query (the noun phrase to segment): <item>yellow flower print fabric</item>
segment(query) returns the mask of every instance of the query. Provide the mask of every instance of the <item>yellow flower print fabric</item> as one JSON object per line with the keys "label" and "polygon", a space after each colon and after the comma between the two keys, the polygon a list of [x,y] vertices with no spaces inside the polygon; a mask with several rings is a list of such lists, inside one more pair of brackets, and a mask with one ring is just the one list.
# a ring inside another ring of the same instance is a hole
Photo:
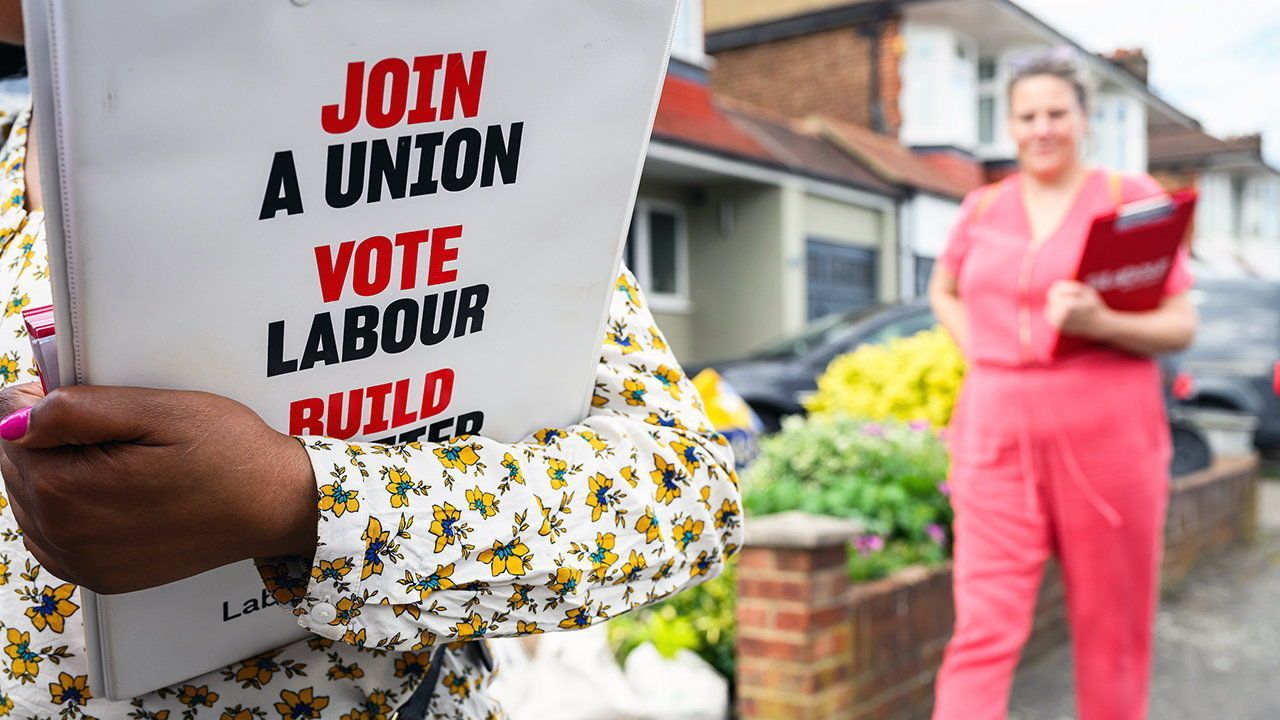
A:
{"label": "yellow flower print fabric", "polygon": [[[279,559],[258,561],[274,603],[260,611],[291,612],[316,634],[305,640],[124,703],[91,697],[83,641],[83,612],[77,588],[50,575],[27,552],[7,498],[0,490],[0,719],[273,720],[280,718],[376,720],[390,717],[429,676],[439,677],[427,718],[455,720],[504,717],[485,690],[493,674],[468,640],[576,629],[641,605],[713,576],[739,541],[739,501],[728,448],[709,423],[656,326],[630,273],[617,279],[590,415],[575,427],[543,429],[521,443],[503,445],[479,438],[391,447],[302,438],[316,468],[320,538],[315,560]],[[0,303],[0,388],[36,378],[20,309],[50,303],[43,214],[24,210],[27,110],[0,114]],[[313,609],[330,603],[333,621],[318,621]],[[443,645],[439,668],[431,668],[436,648]]]}
{"label": "yellow flower print fabric", "polygon": [[625,270],[616,280],[591,411],[577,426],[543,429],[512,445],[472,436],[448,442],[388,446],[303,437],[318,479],[318,552],[309,567],[292,558],[259,562],[272,595],[291,605],[301,624],[321,637],[378,649],[397,650],[412,646],[425,634],[437,642],[522,635],[553,629],[578,629],[657,600],[712,576],[740,542],[739,499],[729,445],[711,427],[696,391],[682,372],[657,329],[633,276]]}

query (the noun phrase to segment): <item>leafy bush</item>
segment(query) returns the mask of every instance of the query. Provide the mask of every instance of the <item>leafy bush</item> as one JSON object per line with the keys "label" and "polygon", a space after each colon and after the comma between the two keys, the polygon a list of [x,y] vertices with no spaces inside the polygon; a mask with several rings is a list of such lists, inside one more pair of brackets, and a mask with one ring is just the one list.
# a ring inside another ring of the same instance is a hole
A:
{"label": "leafy bush", "polygon": [[[947,453],[934,429],[947,425],[964,372],[964,361],[944,330],[939,329],[892,341],[886,346],[865,346],[832,362],[819,380],[817,393],[806,403],[810,418],[787,418],[781,432],[762,441],[759,455],[743,479],[744,503],[748,517],[794,510],[859,520],[867,530],[849,551],[848,572],[853,581],[876,579],[912,565],[941,563],[948,555],[951,509],[941,482],[947,474]],[[683,648],[697,653],[731,681],[734,676],[735,573],[732,564],[719,577],[662,602],[610,621],[609,630],[620,661],[643,642],[652,641],[662,655],[672,657]]]}
{"label": "leafy bush", "polygon": [[958,348],[944,329],[937,327],[906,338],[895,339],[884,345],[864,345],[852,352],[836,358],[819,378],[817,392],[804,404],[813,418],[843,416],[881,420],[924,421],[936,428],[944,427],[948,422],[964,375],[965,362]]}
{"label": "leafy bush", "polygon": [[656,604],[614,619],[608,625],[610,637],[620,663],[634,649],[645,642],[652,642],[662,656],[672,659],[681,649],[688,649],[699,655],[732,682],[735,666],[734,640],[736,596],[735,587],[735,566],[731,560],[720,576]]}
{"label": "leafy bush", "polygon": [[924,424],[879,423],[843,417],[826,418],[789,418],[781,432],[763,441],[761,456],[748,472],[744,482],[745,505],[749,515],[763,515],[792,510],[860,520],[869,534],[889,540],[933,541],[937,526],[949,527],[951,516],[949,503],[938,487],[947,471],[947,452],[936,434]]}
{"label": "leafy bush", "polygon": [[939,564],[947,559],[946,531],[938,526],[939,540],[919,541],[893,540],[883,544],[881,550],[865,546],[875,542],[873,536],[864,537],[861,542],[864,546],[849,554],[847,569],[850,579],[857,582],[883,578],[901,569],[919,565],[930,566]]}

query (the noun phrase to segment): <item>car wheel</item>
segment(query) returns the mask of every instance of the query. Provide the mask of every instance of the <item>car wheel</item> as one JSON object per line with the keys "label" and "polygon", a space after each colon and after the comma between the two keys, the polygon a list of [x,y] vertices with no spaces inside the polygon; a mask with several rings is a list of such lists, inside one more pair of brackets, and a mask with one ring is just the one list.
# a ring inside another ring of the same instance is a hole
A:
{"label": "car wheel", "polygon": [[1170,424],[1173,451],[1170,469],[1171,476],[1177,477],[1208,468],[1212,462],[1212,451],[1206,438],[1203,433],[1190,424],[1174,420]]}

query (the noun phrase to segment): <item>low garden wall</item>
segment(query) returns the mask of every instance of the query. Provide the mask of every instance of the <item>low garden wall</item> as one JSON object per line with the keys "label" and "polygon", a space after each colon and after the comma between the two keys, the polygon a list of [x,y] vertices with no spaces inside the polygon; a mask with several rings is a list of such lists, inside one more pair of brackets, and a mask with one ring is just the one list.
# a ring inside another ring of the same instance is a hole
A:
{"label": "low garden wall", "polygon": [[[881,580],[854,584],[848,579],[849,544],[861,531],[854,522],[795,511],[751,519],[737,566],[737,683],[739,716],[745,720],[907,719],[928,717],[932,703],[932,685],[953,621],[950,566],[906,569]],[[1258,464],[1254,458],[1227,458],[1202,472],[1175,480],[1169,510],[1162,581],[1166,590],[1176,590],[1196,565],[1238,543],[1251,540],[1256,530]],[[1056,570],[1051,568],[1044,581],[1033,633],[1024,653],[1024,662],[1062,644],[1067,637],[1063,592]]]}

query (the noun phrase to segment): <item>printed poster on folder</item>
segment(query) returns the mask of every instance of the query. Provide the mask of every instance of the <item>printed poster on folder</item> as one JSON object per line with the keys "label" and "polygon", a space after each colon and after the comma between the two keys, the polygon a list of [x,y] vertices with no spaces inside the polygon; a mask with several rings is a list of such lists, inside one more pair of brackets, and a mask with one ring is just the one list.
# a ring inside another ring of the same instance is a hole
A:
{"label": "printed poster on folder", "polygon": [[[247,403],[275,428],[293,434],[397,442],[479,434],[513,443],[542,427],[572,424],[586,415],[607,309],[671,42],[676,0],[380,0],[116,0],[105,2],[26,0],[28,52],[42,143],[61,382],[206,390]],[[94,695],[127,699],[304,637],[300,627],[265,595],[252,563],[242,563],[161,588],[114,597],[83,592]]]}

